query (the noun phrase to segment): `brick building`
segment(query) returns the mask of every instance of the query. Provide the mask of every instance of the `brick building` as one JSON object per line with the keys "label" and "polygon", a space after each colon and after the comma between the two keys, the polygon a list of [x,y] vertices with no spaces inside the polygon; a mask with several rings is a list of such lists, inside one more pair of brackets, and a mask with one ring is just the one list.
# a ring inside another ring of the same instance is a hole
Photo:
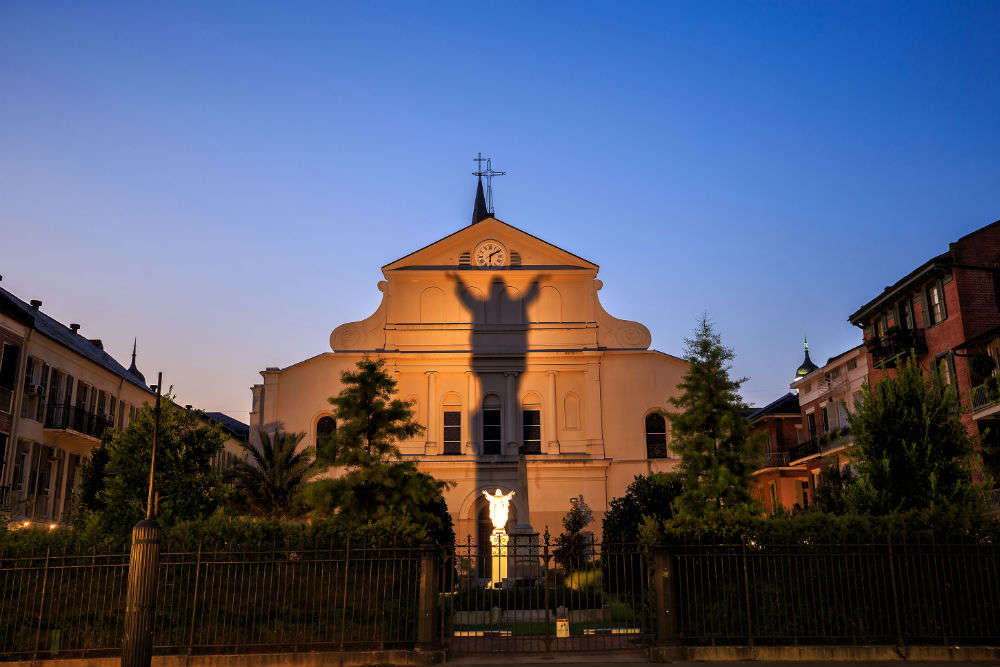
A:
{"label": "brick building", "polygon": [[873,382],[897,367],[900,361],[913,354],[924,372],[937,372],[947,382],[956,386],[964,408],[961,418],[973,436],[988,432],[992,438],[1000,431],[1000,258],[1000,220],[958,239],[943,253],[925,262],[858,309],[848,320],[862,329]]}

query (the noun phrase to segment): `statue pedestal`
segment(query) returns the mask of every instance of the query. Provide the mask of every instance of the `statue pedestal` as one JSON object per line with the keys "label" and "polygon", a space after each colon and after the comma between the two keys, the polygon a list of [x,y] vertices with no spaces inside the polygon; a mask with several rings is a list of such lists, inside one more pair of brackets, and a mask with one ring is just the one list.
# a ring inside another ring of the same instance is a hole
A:
{"label": "statue pedestal", "polygon": [[510,568],[513,579],[522,580],[536,580],[542,575],[539,560],[539,537],[530,524],[524,523],[514,528],[511,534],[511,544],[508,552],[512,558],[514,564]]}
{"label": "statue pedestal", "polygon": [[505,530],[501,529],[495,529],[490,536],[491,552],[491,581],[489,585],[490,588],[499,588],[508,577],[508,546],[509,538]]}

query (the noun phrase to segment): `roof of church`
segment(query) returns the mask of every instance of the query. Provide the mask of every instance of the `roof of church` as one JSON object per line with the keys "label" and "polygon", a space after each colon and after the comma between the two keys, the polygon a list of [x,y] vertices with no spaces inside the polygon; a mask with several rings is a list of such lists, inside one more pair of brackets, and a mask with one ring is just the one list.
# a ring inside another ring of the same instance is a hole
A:
{"label": "roof of church", "polygon": [[[477,225],[493,221],[510,228],[512,230],[553,248],[583,262],[587,268],[599,269],[597,264],[547,241],[493,216],[489,216],[471,225],[462,228],[392,261],[382,266],[383,271],[404,260],[455,236],[466,232]],[[547,268],[580,268],[560,265]],[[507,269],[520,267],[509,267],[502,267]]]}
{"label": "roof of church", "polygon": [[488,209],[485,198],[481,177],[478,178],[477,188],[471,224],[475,224],[485,219],[491,215]]}
{"label": "roof of church", "polygon": [[58,343],[118,376],[147,391],[151,391],[141,374],[135,374],[118,362],[94,342],[64,325],[48,315],[26,303],[5,289],[0,288],[0,312],[8,313],[27,324],[44,336]]}

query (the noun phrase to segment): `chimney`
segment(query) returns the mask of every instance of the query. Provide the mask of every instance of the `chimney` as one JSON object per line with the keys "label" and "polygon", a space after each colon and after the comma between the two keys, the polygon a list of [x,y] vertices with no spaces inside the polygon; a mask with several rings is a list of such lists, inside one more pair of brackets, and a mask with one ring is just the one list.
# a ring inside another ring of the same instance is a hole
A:
{"label": "chimney", "polygon": [[89,342],[99,349],[103,350],[103,343],[101,339],[89,339]]}
{"label": "chimney", "polygon": [[33,299],[30,301],[30,305],[33,310],[39,310],[42,305],[42,301],[37,299]]}
{"label": "chimney", "polygon": [[70,330],[71,328],[72,333],[77,334],[79,330],[81,325],[77,323],[71,323],[69,326]]}

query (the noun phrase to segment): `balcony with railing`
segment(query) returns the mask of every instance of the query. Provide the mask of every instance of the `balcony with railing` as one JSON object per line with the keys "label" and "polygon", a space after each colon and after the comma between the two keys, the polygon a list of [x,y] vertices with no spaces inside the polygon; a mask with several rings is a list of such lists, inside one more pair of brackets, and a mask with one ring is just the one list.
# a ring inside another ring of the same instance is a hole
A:
{"label": "balcony with railing", "polygon": [[979,413],[992,408],[997,408],[990,413],[1000,412],[1000,387],[994,378],[984,383],[973,388],[970,393],[971,412],[975,413]]}
{"label": "balcony with railing", "polygon": [[789,452],[767,452],[764,456],[761,466],[762,468],[781,467],[787,466],[789,462]]}
{"label": "balcony with railing", "polygon": [[877,367],[894,368],[899,360],[911,352],[921,354],[927,351],[926,342],[923,329],[894,328],[890,330],[883,336],[875,336],[865,340],[866,347],[872,355],[873,364]]}
{"label": "balcony with railing", "polygon": [[853,443],[849,426],[827,432],[797,445],[789,450],[788,457],[791,464],[813,456],[827,453],[839,448],[846,447]]}
{"label": "balcony with railing", "polygon": [[111,420],[103,415],[96,414],[78,406],[49,405],[45,415],[44,428],[49,429],[71,431],[99,439],[107,428],[112,426]]}

